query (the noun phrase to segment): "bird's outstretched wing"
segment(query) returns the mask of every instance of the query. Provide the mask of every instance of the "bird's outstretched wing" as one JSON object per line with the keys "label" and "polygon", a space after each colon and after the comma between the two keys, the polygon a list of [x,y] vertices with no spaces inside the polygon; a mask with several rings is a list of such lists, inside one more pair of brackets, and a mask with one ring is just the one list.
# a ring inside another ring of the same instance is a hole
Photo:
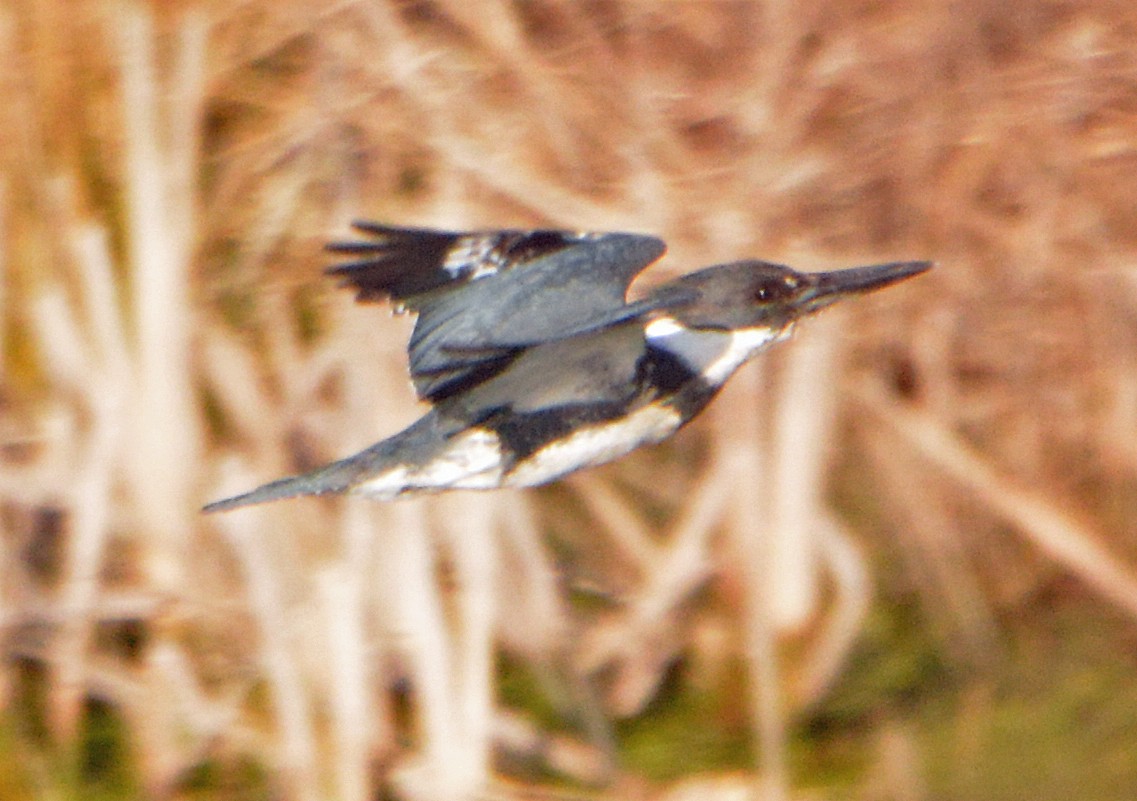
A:
{"label": "bird's outstretched wing", "polygon": [[666,245],[655,237],[622,233],[584,233],[548,229],[457,232],[387,226],[358,220],[352,226],[367,238],[358,241],[329,243],[328,250],[352,259],[328,269],[329,274],[340,277],[344,285],[356,288],[358,301],[388,299],[420,315],[409,344],[410,371],[419,397],[436,402],[496,375],[523,350],[534,345],[600,330],[643,314],[660,303],[659,299],[627,305],[625,294],[635,275],[662,255]]}

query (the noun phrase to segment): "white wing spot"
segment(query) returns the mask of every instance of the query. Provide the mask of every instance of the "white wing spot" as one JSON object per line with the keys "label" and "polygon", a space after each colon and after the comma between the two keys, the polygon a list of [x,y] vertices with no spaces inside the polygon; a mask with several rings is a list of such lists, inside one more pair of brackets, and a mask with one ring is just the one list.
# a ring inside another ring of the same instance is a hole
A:
{"label": "white wing spot", "polygon": [[493,238],[479,235],[461,237],[448,254],[441,268],[455,279],[467,278],[473,280],[496,273],[499,265],[493,254]]}

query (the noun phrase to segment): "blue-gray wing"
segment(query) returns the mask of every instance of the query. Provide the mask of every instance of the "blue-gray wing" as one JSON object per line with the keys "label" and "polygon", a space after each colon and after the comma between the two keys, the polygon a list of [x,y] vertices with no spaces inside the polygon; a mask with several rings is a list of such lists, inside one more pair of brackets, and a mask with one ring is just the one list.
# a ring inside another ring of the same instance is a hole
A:
{"label": "blue-gray wing", "polygon": [[581,233],[547,229],[458,232],[392,227],[359,221],[353,226],[368,238],[359,241],[330,244],[328,250],[355,258],[327,270],[357,291],[357,299],[367,301],[388,298],[420,315],[409,343],[410,372],[420,398],[437,401],[495,376],[522,351],[531,346],[599,330],[635,318],[658,305],[657,301],[626,304],[625,296],[633,277],[664,253],[665,243],[654,237],[621,233]]}

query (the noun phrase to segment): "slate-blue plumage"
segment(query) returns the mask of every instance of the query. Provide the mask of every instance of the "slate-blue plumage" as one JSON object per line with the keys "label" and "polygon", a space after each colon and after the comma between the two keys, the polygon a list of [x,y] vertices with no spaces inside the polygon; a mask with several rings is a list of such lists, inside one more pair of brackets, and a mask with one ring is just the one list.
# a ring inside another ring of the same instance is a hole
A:
{"label": "slate-blue plumage", "polygon": [[879,288],[929,269],[928,262],[903,262],[812,274],[761,261],[744,261],[702,269],[656,288],[639,301],[625,301],[633,278],[663,254],[666,245],[655,237],[623,233],[582,233],[554,230],[453,232],[356,222],[363,240],[330,244],[327,249],[349,259],[328,270],[365,301],[388,299],[419,316],[408,346],[410,374],[418,395],[434,407],[411,427],[359,453],[302,475],[278,480],[244,494],[207,505],[210,512],[299,495],[352,492],[386,501],[413,492],[537,485],[578,469],[609,461],[641,445],[665,439],[704,407],[735,369],[755,353],[788,334],[794,321],[843,297]]}

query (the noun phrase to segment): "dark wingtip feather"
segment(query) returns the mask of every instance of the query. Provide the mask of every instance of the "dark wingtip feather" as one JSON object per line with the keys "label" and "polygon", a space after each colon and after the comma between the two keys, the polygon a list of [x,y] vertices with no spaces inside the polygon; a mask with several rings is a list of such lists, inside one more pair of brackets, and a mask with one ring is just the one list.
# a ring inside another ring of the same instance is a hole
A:
{"label": "dark wingtip feather", "polygon": [[429,290],[452,278],[441,269],[451,248],[461,235],[457,233],[415,228],[395,227],[364,220],[354,220],[351,227],[370,239],[330,242],[324,246],[328,252],[348,257],[348,261],[326,267],[325,274],[342,278],[341,286],[356,288],[359,301],[371,301],[388,297],[400,301]]}
{"label": "dark wingtip feather", "polygon": [[338,276],[343,276],[360,270],[371,269],[378,269],[388,265],[390,258],[382,257],[346,262],[330,266],[325,268],[324,272],[329,275]]}
{"label": "dark wingtip feather", "polygon": [[386,243],[352,241],[339,241],[337,242],[329,242],[324,245],[324,250],[333,253],[351,255],[365,253],[381,253],[388,249]]}
{"label": "dark wingtip feather", "polygon": [[351,223],[351,227],[362,232],[382,236],[404,232],[409,233],[423,233],[429,229],[423,229],[404,227],[397,227],[363,219],[354,219]]}

